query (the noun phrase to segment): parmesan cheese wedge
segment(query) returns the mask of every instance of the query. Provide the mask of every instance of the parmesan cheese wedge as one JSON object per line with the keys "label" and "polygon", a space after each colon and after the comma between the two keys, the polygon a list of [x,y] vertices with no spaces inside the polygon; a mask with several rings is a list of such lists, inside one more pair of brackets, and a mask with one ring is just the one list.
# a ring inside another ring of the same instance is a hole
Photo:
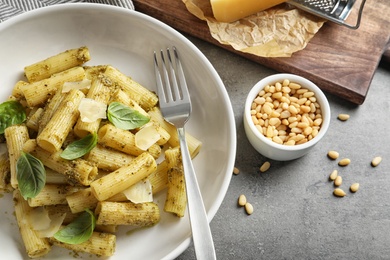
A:
{"label": "parmesan cheese wedge", "polygon": [[210,0],[214,17],[217,21],[222,22],[227,22],[225,23],[233,22],[240,19],[275,6],[281,3],[285,2],[285,0]]}
{"label": "parmesan cheese wedge", "polygon": [[138,182],[130,187],[124,191],[123,192],[127,199],[134,203],[137,203],[152,202],[153,200],[152,186],[149,180],[145,179]]}
{"label": "parmesan cheese wedge", "polygon": [[157,142],[161,137],[155,126],[151,123],[148,123],[148,124],[141,128],[135,135],[135,145],[142,150],[146,151],[149,147]]}
{"label": "parmesan cheese wedge", "polygon": [[98,119],[105,119],[107,118],[106,114],[107,106],[105,103],[99,102],[93,99],[87,98],[83,98],[80,103],[78,109],[80,113],[80,117],[82,122],[87,122],[89,123],[94,122]]}
{"label": "parmesan cheese wedge", "polygon": [[87,79],[83,79],[82,81],[70,82],[64,82],[62,90],[62,93],[66,93],[73,89],[79,89],[77,90],[84,89],[89,89],[91,85],[91,80]]}
{"label": "parmesan cheese wedge", "polygon": [[66,216],[66,213],[53,215],[52,218],[50,218],[47,210],[43,207],[36,207],[30,211],[27,218],[29,223],[31,227],[35,230],[39,237],[52,237],[60,228]]}

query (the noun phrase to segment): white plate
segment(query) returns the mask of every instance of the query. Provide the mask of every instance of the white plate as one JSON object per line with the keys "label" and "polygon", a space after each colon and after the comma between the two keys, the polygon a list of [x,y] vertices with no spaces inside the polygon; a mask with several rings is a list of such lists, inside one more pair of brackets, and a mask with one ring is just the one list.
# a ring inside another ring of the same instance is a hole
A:
{"label": "white plate", "polygon": [[[90,48],[92,59],[88,65],[110,64],[116,67],[150,89],[155,90],[152,54],[154,50],[174,45],[178,48],[186,74],[193,102],[193,113],[186,130],[204,142],[199,156],[194,159],[194,164],[209,220],[215,215],[226,193],[231,177],[234,164],[236,148],[236,133],[233,112],[229,98],[220,77],[206,58],[193,44],[175,30],[154,19],[140,13],[122,8],[97,4],[63,4],[35,10],[15,17],[0,24],[0,101],[6,99],[16,81],[23,78],[23,70],[25,66],[65,50],[85,45]],[[188,218],[179,219],[163,212],[161,222],[154,227],[141,229],[126,235],[128,228],[124,227],[117,237],[117,247],[115,255],[109,259],[173,259],[184,251],[190,243],[190,230]],[[25,252],[13,213],[12,200],[10,195],[5,195],[0,201],[0,259],[27,259]],[[45,259],[69,259],[69,252],[63,249],[54,248]],[[160,204],[165,201],[162,193],[154,199]],[[102,259],[87,255],[81,255],[87,259]]]}

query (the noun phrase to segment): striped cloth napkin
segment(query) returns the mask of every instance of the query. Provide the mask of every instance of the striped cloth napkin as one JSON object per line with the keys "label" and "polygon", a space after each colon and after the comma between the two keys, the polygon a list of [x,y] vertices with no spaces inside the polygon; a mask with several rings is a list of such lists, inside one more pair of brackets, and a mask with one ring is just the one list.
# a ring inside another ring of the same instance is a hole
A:
{"label": "striped cloth napkin", "polygon": [[95,3],[112,5],[126,8],[134,10],[134,6],[131,0],[0,0],[0,22],[8,19],[14,16],[22,13],[28,11],[38,8],[57,4],[70,3]]}

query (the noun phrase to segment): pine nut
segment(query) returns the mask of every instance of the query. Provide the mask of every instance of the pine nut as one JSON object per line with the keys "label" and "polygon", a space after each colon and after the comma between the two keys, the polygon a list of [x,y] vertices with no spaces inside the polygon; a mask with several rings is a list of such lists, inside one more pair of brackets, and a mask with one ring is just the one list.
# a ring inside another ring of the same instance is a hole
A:
{"label": "pine nut", "polygon": [[345,166],[349,165],[351,161],[349,160],[351,159],[345,158],[341,160],[340,160],[338,164],[340,166]]}
{"label": "pine nut", "polygon": [[277,136],[273,136],[272,140],[276,143],[281,144],[283,144],[283,141],[282,140],[279,136],[275,135]]}
{"label": "pine nut", "polygon": [[343,197],[347,194],[340,188],[336,188],[335,190],[334,188],[333,194],[338,197]]}
{"label": "pine nut", "polygon": [[344,121],[348,120],[350,117],[348,114],[339,114],[338,117],[339,120]]}
{"label": "pine nut", "polygon": [[329,151],[327,155],[328,155],[328,157],[334,160],[335,160],[339,157],[339,153],[336,151]]}
{"label": "pine nut", "polygon": [[338,175],[338,171],[337,170],[333,170],[329,177],[330,180],[333,181],[337,178]]}
{"label": "pine nut", "polygon": [[371,161],[371,165],[374,167],[378,166],[382,160],[382,157],[377,157],[373,158],[373,160]]}
{"label": "pine nut", "polygon": [[238,199],[238,205],[243,207],[244,206],[247,204],[247,200],[245,195],[241,194]]}
{"label": "pine nut", "polygon": [[269,161],[267,161],[263,163],[260,168],[260,172],[264,172],[268,170],[269,169],[271,165]]}
{"label": "pine nut", "polygon": [[257,104],[262,105],[265,103],[265,98],[263,97],[259,97],[255,98],[254,102]]}
{"label": "pine nut", "polygon": [[248,215],[251,215],[252,214],[254,210],[252,204],[251,204],[248,202],[247,202],[244,207],[245,207],[245,210]]}
{"label": "pine nut", "polygon": [[295,145],[296,142],[293,140],[289,140],[283,144],[287,145]]}
{"label": "pine nut", "polygon": [[316,94],[314,92],[308,91],[309,92],[305,92],[303,95],[303,97],[307,98],[310,97],[314,96]]}
{"label": "pine nut", "polygon": [[279,126],[281,124],[281,120],[279,118],[273,117],[275,118],[271,118],[269,121],[269,124],[273,126]]}
{"label": "pine nut", "polygon": [[233,174],[237,175],[241,172],[240,171],[238,168],[234,167],[233,172]]}
{"label": "pine nut", "polygon": [[354,193],[358,191],[360,185],[358,184],[360,183],[353,183],[350,187],[350,191]]}
{"label": "pine nut", "polygon": [[302,88],[300,87],[302,86],[296,83],[290,82],[288,86],[292,89],[296,89],[295,90]]}
{"label": "pine nut", "polygon": [[339,174],[334,181],[334,185],[338,187],[339,186],[341,186],[342,182],[342,178]]}

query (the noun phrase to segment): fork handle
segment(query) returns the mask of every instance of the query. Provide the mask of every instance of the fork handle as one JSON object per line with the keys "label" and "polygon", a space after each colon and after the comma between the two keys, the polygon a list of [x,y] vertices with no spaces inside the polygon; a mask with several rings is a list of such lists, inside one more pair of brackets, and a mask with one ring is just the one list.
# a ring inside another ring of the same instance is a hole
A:
{"label": "fork handle", "polygon": [[190,155],[188,149],[185,137],[185,132],[184,128],[177,128],[181,148],[182,160],[184,170],[186,187],[188,209],[195,251],[197,259],[202,260],[216,259],[216,256],[211,232],[206,213],[203,202]]}

